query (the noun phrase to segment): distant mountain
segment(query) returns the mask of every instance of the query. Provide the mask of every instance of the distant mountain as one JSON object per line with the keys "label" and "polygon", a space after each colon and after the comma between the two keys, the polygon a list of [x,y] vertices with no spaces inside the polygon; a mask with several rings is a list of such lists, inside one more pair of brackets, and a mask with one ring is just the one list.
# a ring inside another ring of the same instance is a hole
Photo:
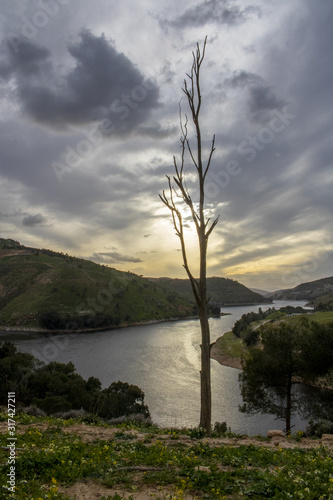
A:
{"label": "distant mountain", "polygon": [[303,283],[291,289],[285,289],[276,291],[269,294],[266,296],[274,300],[299,300],[314,301],[327,294],[333,292],[333,277],[329,277],[309,282]]}
{"label": "distant mountain", "polygon": [[[267,303],[273,302],[269,299],[268,299],[259,294],[254,292],[245,286],[234,280],[221,277],[208,277],[207,282],[208,295],[211,304],[222,306],[247,305]],[[156,282],[162,284],[179,293],[191,293],[191,286],[189,280],[168,278],[149,278],[152,282]]]}
{"label": "distant mountain", "polygon": [[263,290],[255,288],[252,288],[251,286],[250,290],[263,296],[266,296],[271,293],[270,292]]}
{"label": "distant mountain", "polygon": [[[149,279],[132,273],[124,272],[86,260],[50,250],[27,247],[14,240],[0,239],[0,327],[32,328],[82,330],[157,320],[165,320],[175,318],[185,318],[197,313],[189,281],[166,278]],[[257,304],[265,302],[264,298],[235,281],[223,278],[208,278],[208,291],[211,298],[211,305],[226,305]]]}

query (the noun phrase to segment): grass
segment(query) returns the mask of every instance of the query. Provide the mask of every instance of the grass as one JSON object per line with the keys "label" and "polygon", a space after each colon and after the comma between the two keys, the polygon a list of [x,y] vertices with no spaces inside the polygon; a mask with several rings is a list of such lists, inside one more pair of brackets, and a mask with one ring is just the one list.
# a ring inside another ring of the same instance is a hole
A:
{"label": "grass", "polygon": [[227,332],[221,337],[216,340],[216,347],[220,350],[221,354],[229,356],[233,358],[241,358],[246,352],[246,348],[243,343],[242,339],[238,338],[231,332]]}
{"label": "grass", "polygon": [[[302,316],[307,317],[310,321],[314,321],[320,324],[328,324],[333,322],[333,311],[320,312],[320,311],[304,315],[288,316],[284,313],[280,313],[276,311],[265,319],[260,322],[255,322],[251,323],[252,328],[269,321],[277,321],[278,322],[282,320],[289,323],[297,323]],[[247,349],[242,339],[237,337],[231,332],[227,332],[216,340],[216,348],[218,348],[221,354],[240,359],[246,355]]]}
{"label": "grass", "polygon": [[[318,323],[321,324],[328,324],[333,322],[333,311],[316,311],[316,312],[309,314],[304,315],[304,317],[308,318],[310,320],[308,321],[313,321]],[[288,321],[292,323],[298,321],[300,317],[302,317],[303,315],[300,316],[296,316],[284,318]]]}
{"label": "grass", "polygon": [[[41,425],[46,419],[17,416],[17,427],[30,420],[35,425],[26,427],[23,434],[18,434],[15,473],[16,488],[13,497],[18,500],[73,499],[66,490],[77,481],[92,481],[94,485],[120,489],[125,494],[109,495],[105,499],[120,500],[135,492],[152,484],[164,494],[156,498],[184,499],[186,494],[192,498],[223,499],[258,498],[323,500],[333,498],[333,452],[323,448],[305,450],[300,448],[287,449],[248,445],[233,447],[222,444],[218,446],[189,437],[191,430],[159,429],[153,426],[143,428],[137,425],[123,425],[106,440],[97,438],[90,442],[85,442],[79,434],[65,432],[66,427],[79,422],[65,422],[48,418],[48,427],[41,429],[36,423]],[[1,449],[0,460],[3,465],[0,475],[2,485],[6,484],[9,467],[6,463],[8,459],[8,450]],[[0,498],[10,498],[9,493],[2,488]],[[139,429],[140,434],[133,437],[133,429]],[[2,440],[5,446],[8,435],[3,435]],[[188,440],[180,439],[184,433],[188,436]]]}

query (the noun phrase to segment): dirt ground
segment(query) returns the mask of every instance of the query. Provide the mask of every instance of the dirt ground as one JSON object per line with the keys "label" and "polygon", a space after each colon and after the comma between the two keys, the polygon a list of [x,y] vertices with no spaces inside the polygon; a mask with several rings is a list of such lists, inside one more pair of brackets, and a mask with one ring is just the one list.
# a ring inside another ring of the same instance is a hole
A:
{"label": "dirt ground", "polygon": [[242,369],[241,360],[238,358],[233,358],[229,356],[222,354],[221,353],[218,347],[214,344],[213,344],[211,348],[211,358],[217,361],[222,365],[241,370]]}

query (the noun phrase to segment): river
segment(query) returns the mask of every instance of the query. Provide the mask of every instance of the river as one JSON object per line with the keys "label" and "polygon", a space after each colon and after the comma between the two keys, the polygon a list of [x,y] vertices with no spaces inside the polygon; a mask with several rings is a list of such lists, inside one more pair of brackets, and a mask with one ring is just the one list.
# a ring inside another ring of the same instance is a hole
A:
{"label": "river", "polygon": [[[199,381],[200,359],[200,326],[198,320],[173,321],[83,334],[48,335],[0,332],[0,340],[11,339],[21,352],[28,352],[45,362],[55,361],[64,363],[73,362],[78,372],[86,379],[90,376],[99,377],[104,388],[119,380],[137,385],[145,392],[145,401],[149,408],[153,420],[157,425],[179,427],[195,427],[199,424],[200,402],[200,385]],[[233,432],[264,436],[269,429],[284,429],[284,423],[269,415],[249,416],[240,412],[238,408],[242,401],[238,380],[239,370],[221,365],[212,359],[211,373],[212,377],[212,422],[226,422]],[[211,337],[212,343],[225,332],[230,331],[235,322],[245,313],[256,310],[260,307],[264,310],[272,306],[279,308],[285,305],[305,305],[302,301],[277,301],[272,304],[221,308],[228,315],[210,319]],[[299,418],[295,418],[293,432],[304,430],[306,423]]]}

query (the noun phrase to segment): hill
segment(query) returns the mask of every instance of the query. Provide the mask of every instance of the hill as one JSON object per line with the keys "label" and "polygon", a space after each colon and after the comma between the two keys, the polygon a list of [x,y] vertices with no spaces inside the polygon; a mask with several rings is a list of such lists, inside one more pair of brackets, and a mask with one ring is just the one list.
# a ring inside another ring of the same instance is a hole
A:
{"label": "hill", "polygon": [[20,327],[41,327],[47,329],[76,329],[97,328],[144,321],[169,319],[175,317],[186,317],[193,314],[193,301],[181,293],[175,293],[171,296],[163,286],[131,273],[123,272],[82,259],[44,249],[42,250],[26,247],[12,240],[0,240],[0,325]]}
{"label": "hill", "polygon": [[[130,324],[141,322],[164,320],[175,318],[185,318],[195,314],[194,301],[188,280],[156,279],[148,279],[129,272],[124,272],[86,260],[50,250],[27,247],[14,240],[0,239],[0,323],[3,327],[30,328],[41,328],[49,330],[83,330]],[[220,278],[210,278],[213,301],[231,304],[261,303],[264,299],[237,282]]]}
{"label": "hill", "polygon": [[316,309],[323,310],[333,310],[333,292],[331,292],[320,296],[314,300],[308,304],[312,306]]}
{"label": "hill", "polygon": [[303,283],[291,289],[285,289],[276,291],[269,294],[266,296],[274,300],[302,300],[313,301],[329,293],[333,292],[333,277],[329,277],[309,282]]}
{"label": "hill", "polygon": [[[210,304],[218,306],[226,306],[247,305],[269,303],[273,301],[254,292],[240,283],[231,279],[220,277],[209,277],[207,280],[208,295],[210,299]],[[191,286],[189,280],[184,279],[162,278],[148,278],[153,282],[161,284],[168,287],[175,292],[180,293],[191,293]]]}

